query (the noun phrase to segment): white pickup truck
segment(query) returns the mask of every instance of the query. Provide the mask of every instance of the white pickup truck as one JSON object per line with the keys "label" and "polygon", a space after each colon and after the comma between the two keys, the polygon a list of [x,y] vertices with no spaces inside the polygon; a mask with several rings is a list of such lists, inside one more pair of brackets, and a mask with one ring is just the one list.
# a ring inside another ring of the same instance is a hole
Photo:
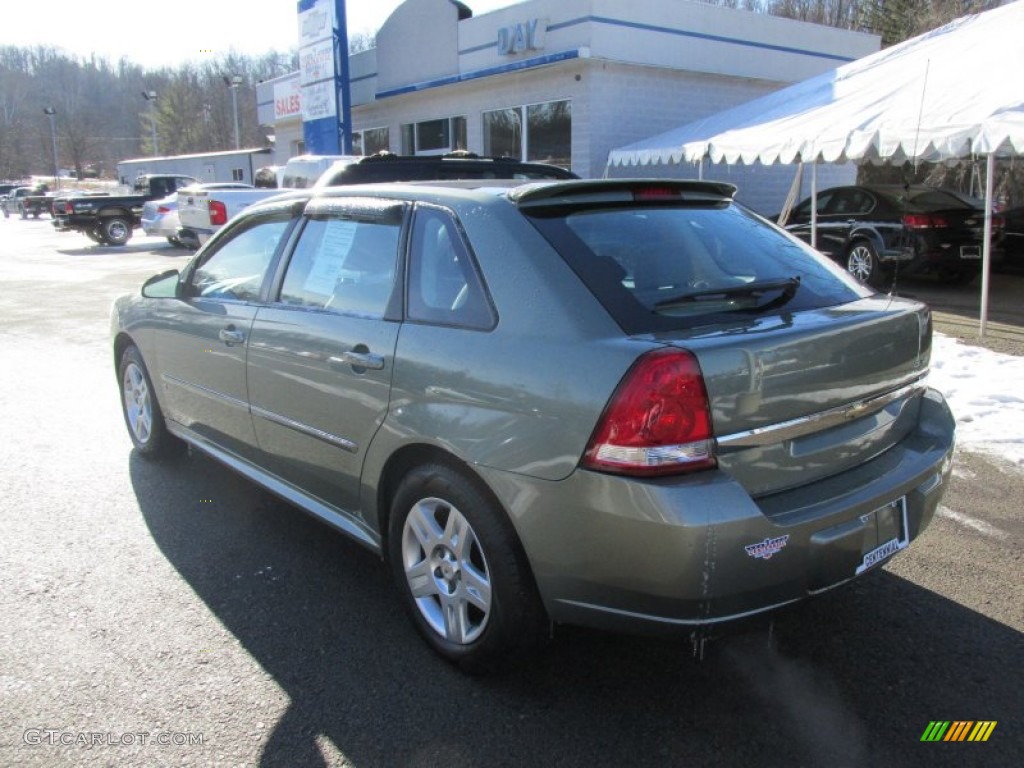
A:
{"label": "white pickup truck", "polygon": [[290,159],[286,165],[279,181],[279,188],[228,189],[218,190],[201,189],[195,192],[185,188],[178,196],[178,210],[181,228],[189,231],[186,241],[192,240],[192,234],[202,244],[218,229],[246,207],[288,190],[312,187],[322,173],[336,164],[343,165],[347,162],[361,161],[361,156],[336,156],[304,155]]}

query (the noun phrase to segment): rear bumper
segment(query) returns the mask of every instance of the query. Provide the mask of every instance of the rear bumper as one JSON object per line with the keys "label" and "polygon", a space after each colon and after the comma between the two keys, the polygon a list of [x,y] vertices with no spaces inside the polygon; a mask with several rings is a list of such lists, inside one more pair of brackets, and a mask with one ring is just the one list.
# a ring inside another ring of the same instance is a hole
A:
{"label": "rear bumper", "polygon": [[[892,242],[890,246],[879,253],[879,260],[891,268],[895,267],[898,261],[900,270],[908,274],[924,274],[939,271],[977,271],[981,269],[983,245],[979,239],[956,239],[944,240],[936,237],[917,235],[911,248],[907,242]],[[990,257],[993,264],[1000,264],[1004,257],[1003,238],[997,235],[992,244]]]}
{"label": "rear bumper", "polygon": [[921,534],[931,520],[948,481],[954,444],[954,420],[942,396],[931,390],[924,395],[917,429],[889,451],[847,472],[798,489],[755,500],[723,470],[665,480],[637,480],[579,471],[563,482],[548,482],[483,468],[481,472],[511,514],[525,548],[549,615],[554,621],[636,632],[689,631],[692,627],[738,619],[776,608],[837,586],[881,564]]}

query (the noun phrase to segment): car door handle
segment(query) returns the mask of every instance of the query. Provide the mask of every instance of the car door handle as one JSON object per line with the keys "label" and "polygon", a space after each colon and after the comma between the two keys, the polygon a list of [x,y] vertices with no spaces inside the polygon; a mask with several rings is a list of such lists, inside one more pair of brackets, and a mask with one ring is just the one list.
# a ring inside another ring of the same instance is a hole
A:
{"label": "car door handle", "polygon": [[234,326],[229,326],[219,331],[219,339],[229,345],[245,343],[245,334],[241,331],[237,330]]}
{"label": "car door handle", "polygon": [[357,368],[376,370],[380,370],[384,368],[384,358],[378,355],[368,352],[348,351],[339,356],[331,356],[327,361],[334,365],[347,365]]}

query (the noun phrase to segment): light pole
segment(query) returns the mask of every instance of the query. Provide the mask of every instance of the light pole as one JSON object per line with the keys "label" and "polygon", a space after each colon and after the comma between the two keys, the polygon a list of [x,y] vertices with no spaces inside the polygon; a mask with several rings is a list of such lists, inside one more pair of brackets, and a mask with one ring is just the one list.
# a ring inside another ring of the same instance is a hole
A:
{"label": "light pole", "polygon": [[240,139],[239,120],[237,102],[237,90],[243,81],[242,75],[234,75],[230,77],[225,76],[223,77],[225,84],[231,89],[233,106],[234,124],[235,150],[240,149]]}
{"label": "light pole", "polygon": [[150,104],[153,153],[154,157],[159,155],[157,140],[156,107],[157,94],[155,90],[142,91],[142,96]]}
{"label": "light pole", "polygon": [[55,188],[59,189],[60,181],[59,165],[55,121],[56,109],[52,107],[44,107],[43,112],[48,116],[50,124],[54,166],[54,180]]}

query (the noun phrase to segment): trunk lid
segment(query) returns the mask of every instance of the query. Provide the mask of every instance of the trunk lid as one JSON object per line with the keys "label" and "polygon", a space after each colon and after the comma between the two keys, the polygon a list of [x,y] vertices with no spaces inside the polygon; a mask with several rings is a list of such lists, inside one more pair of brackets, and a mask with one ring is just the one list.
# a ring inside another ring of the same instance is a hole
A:
{"label": "trunk lid", "polygon": [[929,310],[918,303],[878,296],[835,307],[766,317],[731,330],[718,327],[704,335],[691,331],[657,337],[695,353],[701,366],[709,398],[720,468],[734,476],[754,496],[761,496],[803,485],[854,467],[894,446],[915,427],[922,381],[930,361],[931,325]]}

